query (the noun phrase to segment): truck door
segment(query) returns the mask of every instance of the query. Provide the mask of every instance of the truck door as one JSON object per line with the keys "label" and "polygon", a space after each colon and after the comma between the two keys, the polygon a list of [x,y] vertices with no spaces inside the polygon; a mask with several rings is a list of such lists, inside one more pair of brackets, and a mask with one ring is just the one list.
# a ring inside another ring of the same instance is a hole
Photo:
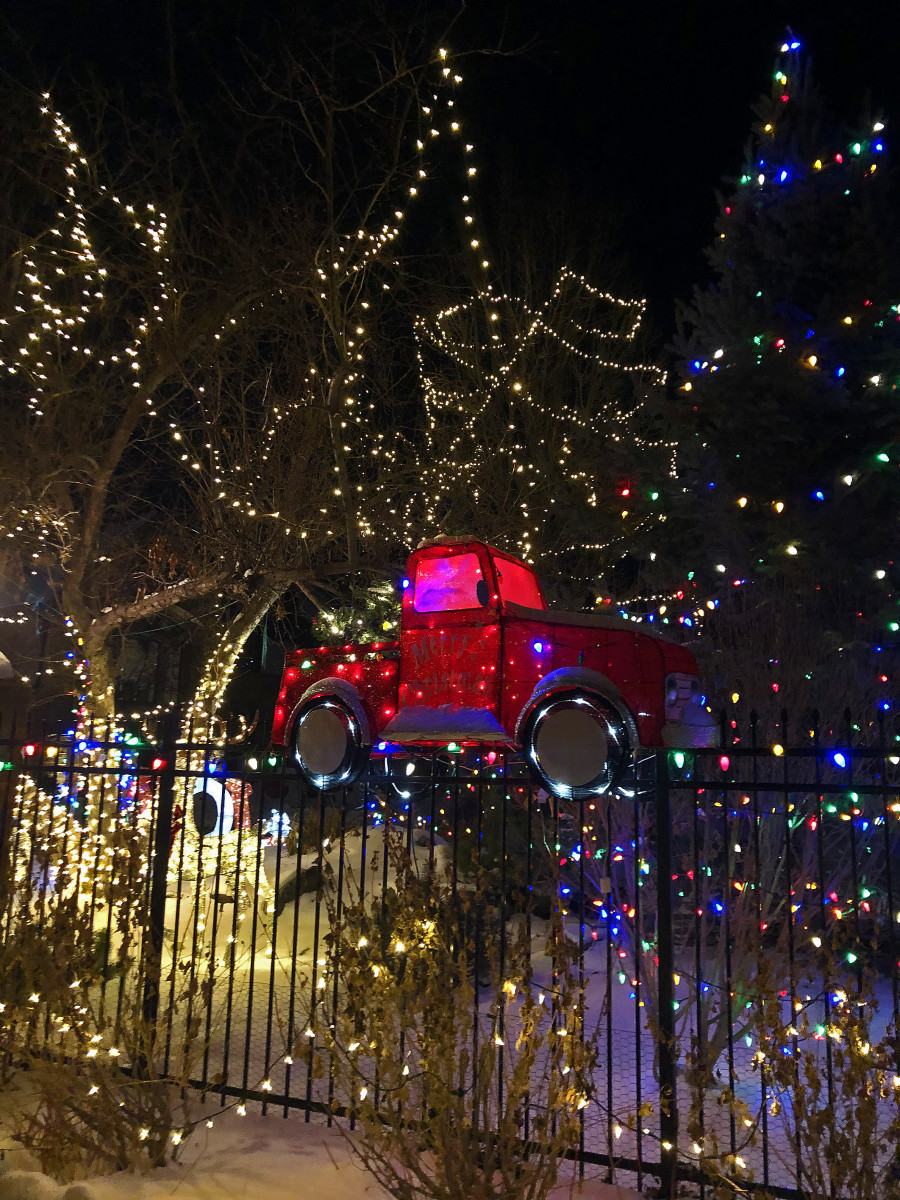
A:
{"label": "truck door", "polygon": [[399,706],[449,706],[497,710],[500,637],[499,614],[496,582],[487,552],[479,545],[465,544],[457,547],[426,547],[413,560],[414,571],[404,598],[401,637],[401,673]]}

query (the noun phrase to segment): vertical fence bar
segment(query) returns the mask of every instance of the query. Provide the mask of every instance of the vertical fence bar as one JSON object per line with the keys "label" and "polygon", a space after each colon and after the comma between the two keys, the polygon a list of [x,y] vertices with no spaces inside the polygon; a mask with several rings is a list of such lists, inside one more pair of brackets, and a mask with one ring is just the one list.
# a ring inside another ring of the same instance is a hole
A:
{"label": "vertical fence bar", "polygon": [[676,1058],[673,979],[674,971],[671,833],[671,810],[667,751],[656,752],[656,824],[658,884],[657,890],[658,924],[657,935],[658,977],[660,1115],[660,1195],[668,1200],[677,1196],[678,1124],[676,1087]]}
{"label": "vertical fence bar", "polygon": [[[326,804],[326,792],[320,789],[318,793],[319,806],[317,836],[317,853],[316,857],[317,883],[315,902],[310,981],[310,993],[308,1027],[308,1046],[306,1058],[306,1109],[304,1119],[309,1124],[311,1111],[315,1054],[316,1006],[319,964],[318,958],[321,929],[324,869],[324,839]],[[376,1081],[375,1092],[377,1106],[378,1086]]]}
{"label": "vertical fence bar", "polygon": [[892,1011],[895,1024],[900,1024],[900,997],[898,991],[898,951],[896,929],[895,896],[891,858],[891,820],[894,814],[888,803],[889,793],[887,751],[887,738],[883,712],[879,715],[878,766],[878,776],[881,782],[881,813],[883,822],[884,840],[886,896],[887,900],[891,966]]}
{"label": "vertical fence bar", "polygon": [[[824,853],[824,813],[823,794],[821,790],[822,753],[819,744],[818,712],[814,710],[812,715],[814,751],[814,782],[816,790],[815,825],[815,846],[819,902],[815,905],[818,916],[816,925],[822,946],[825,950],[822,983],[823,1023],[827,1030],[831,1022],[831,986],[830,971],[833,957],[828,953],[829,941],[827,910],[824,903],[827,893]],[[829,1106],[834,1104],[834,1084],[832,1038],[825,1036],[826,1074]]]}
{"label": "vertical fence bar", "polygon": [[[243,818],[244,808],[242,799],[238,812],[233,889],[231,931],[229,938],[228,978],[222,1066],[220,1103],[224,1107],[227,1091],[230,1062],[232,1028],[234,1016],[234,994],[240,915],[241,868],[244,838]],[[204,772],[208,774],[210,769],[210,750],[208,730],[204,759]]]}
{"label": "vertical fence bar", "polygon": [[[754,892],[756,900],[756,923],[761,933],[762,917],[762,883],[760,829],[761,815],[760,811],[759,762],[760,753],[757,740],[758,720],[756,711],[751,709],[750,719],[751,761],[752,765],[753,829]],[[763,1185],[769,1184],[768,1082],[766,1065],[764,1061],[760,1065],[760,1100],[763,1165]],[[763,1003],[760,996],[757,1003]]]}
{"label": "vertical fence bar", "polygon": [[[205,889],[204,854],[209,837],[215,837],[221,846],[223,813],[214,805],[213,830],[207,833],[207,805],[204,801],[197,839],[196,859],[194,865],[196,876],[191,924],[191,949],[188,969],[189,975],[185,1032],[192,1028],[195,993],[195,982],[200,970],[198,958],[200,933],[205,931],[205,915],[209,898]],[[183,828],[187,830],[188,822],[194,820],[192,797],[193,779],[191,773],[191,755],[189,751],[185,757],[185,774],[182,785]],[[182,1076],[189,1077],[189,1043],[185,1035],[182,1050]],[[222,807],[232,802],[231,794],[226,791],[221,798]],[[173,978],[177,975],[178,965],[173,962]]]}
{"label": "vertical fence bar", "polygon": [[847,785],[851,807],[849,826],[853,923],[854,935],[855,973],[857,980],[857,990],[860,994],[863,989],[864,961],[860,912],[861,902],[857,840],[857,819],[861,811],[858,807],[858,797],[854,790],[856,759],[852,751],[853,743],[853,724],[850,710],[846,709],[844,715],[846,733],[847,757]]}
{"label": "vertical fence bar", "polygon": [[[529,969],[531,969],[533,948],[532,937],[533,893],[533,813],[535,801],[535,789],[529,784],[526,790],[525,800],[526,806],[526,833],[525,920],[529,959]],[[508,757],[505,753],[502,759],[502,773],[503,785],[500,790],[501,802],[505,804],[507,795]],[[523,1131],[526,1141],[530,1135],[531,1108],[530,1097],[526,1098]]]}
{"label": "vertical fence bar", "polygon": [[6,894],[6,889],[12,881],[14,860],[11,835],[14,822],[14,806],[12,798],[15,794],[14,782],[17,774],[14,768],[15,718],[0,746],[6,754],[1,768],[4,778],[4,785],[0,791],[0,902]]}
{"label": "vertical fence bar", "polygon": [[[472,1038],[472,1121],[475,1128],[479,1126],[478,1057],[480,1034],[480,978],[482,961],[491,961],[486,943],[483,915],[486,911],[484,874],[484,822],[483,791],[479,785],[477,807],[475,819],[474,864],[475,871],[474,884],[474,936]],[[501,1056],[497,1075],[498,1087],[498,1111],[502,1111],[502,1060]],[[468,929],[462,932],[461,940],[464,946],[468,939]],[[459,789],[459,781],[457,777],[455,788]]]}
{"label": "vertical fence bar", "polygon": [[[275,979],[278,966],[278,925],[280,912],[279,897],[281,886],[281,865],[283,838],[281,807],[276,811],[277,825],[274,850],[273,908],[270,930],[270,966],[264,1062],[265,1084],[267,1091],[271,1089],[270,1074],[271,1070],[273,1021],[275,1000]],[[261,827],[264,822],[264,782],[261,771],[256,780],[259,789],[260,799],[258,818]],[[343,868],[344,836],[344,822],[342,818],[340,861]],[[264,1100],[262,1112],[266,1114],[268,1105]],[[283,1053],[290,1054],[286,1048]]]}
{"label": "vertical fence bar", "polygon": [[[782,747],[782,776],[781,797],[784,833],[784,862],[789,980],[790,1022],[792,1028],[796,1029],[797,977],[794,923],[794,860],[790,796],[791,795],[788,746],[788,713],[782,708],[780,716],[780,743]],[[802,1150],[798,1128],[795,1151],[795,1180],[799,1188],[802,1178]],[[792,1038],[792,1061],[796,1064],[798,1060],[799,1036],[796,1032]],[[794,1089],[799,1086],[799,1073],[795,1064]]]}
{"label": "vertical fence bar", "polygon": [[730,821],[729,806],[732,793],[727,788],[722,791],[722,836],[724,851],[724,876],[722,897],[725,951],[725,983],[724,994],[727,1035],[727,1047],[729,1090],[732,1100],[728,1107],[729,1115],[730,1150],[733,1157],[737,1154],[735,1109],[733,1099],[735,1092],[734,1029],[731,924],[732,871],[730,865],[733,861],[734,851],[734,838]]}
{"label": "vertical fence bar", "polygon": [[643,839],[640,803],[635,802],[633,813],[633,839],[634,843],[632,876],[633,880],[633,926],[635,942],[633,987],[634,993],[635,1067],[635,1109],[637,1116],[635,1133],[637,1166],[637,1187],[641,1190],[643,1179],[643,1120],[640,1115],[643,1101],[642,1086],[642,1063],[641,1044],[643,1029],[642,1010],[647,1011],[644,999],[644,981],[641,966],[641,957],[643,942],[643,913],[640,895],[641,877],[641,850]]}
{"label": "vertical fence bar", "polygon": [[[506,970],[506,916],[507,876],[507,836],[508,802],[504,799],[501,809],[500,877],[499,920],[499,967],[501,981],[504,977]],[[501,1045],[498,1051],[498,1112],[503,1113],[504,1095],[503,1087],[504,1081],[504,1047]],[[498,1027],[501,1040],[505,1040],[505,1011],[502,1005],[498,1013]],[[479,812],[483,811],[483,801],[482,794],[483,782],[480,777],[478,786],[479,796]]]}
{"label": "vertical fence bar", "polygon": [[[101,976],[101,1008],[106,1009],[106,994],[109,981],[109,967],[114,935],[114,904],[112,898],[114,887],[113,879],[117,866],[113,863],[113,870],[108,872],[106,898],[106,925],[101,941],[103,953],[103,960]],[[115,772],[112,788],[112,802],[109,823],[109,838],[114,842],[124,823],[120,808],[122,765],[120,760],[116,768],[112,768]],[[110,751],[114,744],[114,736],[109,721],[107,721],[101,745],[104,765],[109,762]],[[104,786],[107,778],[106,770],[101,778]]]}
{"label": "vertical fence bar", "polygon": [[204,1088],[203,1098],[205,1099],[205,1089],[208,1082],[213,1020],[214,1001],[217,997],[217,986],[219,979],[217,972],[217,951],[220,920],[220,910],[224,909],[221,890],[222,880],[223,837],[218,838],[215,869],[209,901],[211,907],[212,927],[209,943],[209,967],[207,981],[207,988],[205,1030],[203,1045],[202,1081]]}
{"label": "vertical fence bar", "polygon": [[[606,839],[604,876],[605,888],[601,883],[601,894],[605,899],[606,963],[606,987],[604,999],[604,1007],[606,1023],[606,1093],[607,1115],[607,1146],[609,1165],[606,1181],[611,1184],[614,1180],[614,1131],[618,1126],[614,1121],[613,1067],[612,1063],[613,1049],[612,1010],[613,1003],[612,982],[613,968],[612,917],[613,895],[612,889],[613,847],[612,802],[607,792],[606,817]],[[641,949],[637,944],[634,951],[636,958]]]}
{"label": "vertical fence bar", "polygon": [[159,1006],[168,868],[172,836],[172,824],[175,790],[175,751],[180,717],[175,711],[166,715],[161,724],[161,755],[164,763],[158,777],[157,796],[148,910],[148,930],[150,952],[145,961],[142,1010],[144,1021],[155,1024]]}
{"label": "vertical fence bar", "polygon": [[[587,915],[585,885],[585,865],[586,857],[589,852],[587,842],[588,830],[585,824],[585,802],[582,796],[578,801],[578,810],[579,832],[578,836],[579,856],[578,872],[579,894],[579,1035],[583,1047],[585,1038],[586,990],[585,955],[586,951],[585,936]],[[585,1112],[583,1108],[579,1115],[579,1178],[584,1180],[585,1120]]]}
{"label": "vertical fence bar", "polygon": [[[298,947],[300,906],[303,875],[302,861],[307,794],[306,786],[301,786],[299,808],[294,818],[297,823],[297,833],[294,869],[295,889],[294,910],[291,937],[291,963],[289,1001],[286,1039],[287,1051],[285,1061],[284,1096],[283,1119],[287,1118],[289,1109],[287,1101],[290,1095],[292,1069],[294,1061]],[[367,801],[364,797],[363,808],[363,838],[367,809]],[[283,790],[286,758],[281,762],[281,779]],[[364,883],[364,874],[360,875]]]}
{"label": "vertical fence bar", "polygon": [[[692,919],[694,950],[694,975],[696,1062],[697,1121],[700,1131],[699,1144],[704,1148],[706,1127],[705,1097],[709,1079],[708,1046],[703,970],[704,922],[705,909],[701,889],[702,874],[700,852],[700,798],[696,787],[692,787],[690,794],[691,811],[692,873]],[[699,1200],[704,1200],[705,1188],[701,1183]]]}
{"label": "vertical fence bar", "polygon": [[[184,888],[185,850],[188,815],[187,792],[187,771],[181,773],[181,803],[173,807],[171,825],[170,854],[175,852],[174,839],[177,817],[178,842],[177,859],[177,884],[174,909],[172,946],[172,965],[166,1017],[166,1032],[163,1071],[168,1074],[177,997],[178,964],[181,945],[179,939],[182,911],[182,895]],[[189,721],[185,751],[185,762],[189,764],[194,745],[195,722],[192,716]],[[209,748],[209,731],[208,727],[205,751],[205,760],[208,771]],[[164,762],[175,761],[174,739],[172,753],[164,757]],[[178,737],[175,731],[173,738]],[[175,785],[173,779],[173,793]]]}
{"label": "vertical fence bar", "polygon": [[2,814],[3,828],[0,832],[0,899],[4,903],[2,935],[2,944],[6,946],[11,930],[13,914],[16,877],[16,866],[21,834],[21,814],[16,808],[16,799],[18,795],[18,772],[15,768],[15,761],[20,755],[16,735],[16,721],[13,717],[8,738],[4,742],[10,764],[4,789]]}
{"label": "vertical fence bar", "polygon": [[[340,839],[338,865],[338,874],[335,901],[335,921],[340,923],[343,913],[344,895],[346,841],[348,810],[348,791],[346,787],[343,791],[340,823]],[[338,1009],[341,961],[340,963],[339,942],[335,941],[334,946],[334,974],[332,998],[332,1009],[336,1013]],[[334,1047],[331,1048],[329,1064],[329,1107],[328,1126],[332,1125],[331,1104],[334,1098]],[[404,1050],[401,1044],[401,1056]]]}

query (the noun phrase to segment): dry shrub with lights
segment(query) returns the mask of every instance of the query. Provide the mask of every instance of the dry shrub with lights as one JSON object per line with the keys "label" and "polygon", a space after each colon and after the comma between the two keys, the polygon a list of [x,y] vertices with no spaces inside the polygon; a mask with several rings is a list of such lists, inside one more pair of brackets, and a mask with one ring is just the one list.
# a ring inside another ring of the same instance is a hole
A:
{"label": "dry shrub with lights", "polygon": [[594,1099],[591,1077],[597,1049],[588,1028],[577,963],[577,949],[564,939],[560,913],[548,925],[545,987],[537,982],[526,924],[510,934],[501,956],[485,895],[479,888],[457,890],[437,871],[420,877],[400,838],[390,844],[395,885],[376,899],[369,895],[340,909],[333,905],[321,1004],[308,1032],[330,1055],[335,1110],[343,1107],[357,1125],[350,1143],[361,1162],[397,1200],[479,1200],[497,1197],[538,1200],[556,1183],[564,1154],[579,1142],[585,1111]]}
{"label": "dry shrub with lights", "polygon": [[[684,1127],[683,1160],[702,1171],[716,1200],[741,1194],[739,1181],[760,1183],[748,1164],[749,1152],[764,1140],[772,1170],[787,1170],[807,1200],[870,1196],[891,1200],[900,1199],[900,1086],[897,1021],[880,1019],[875,975],[865,970],[849,975],[844,964],[830,956],[823,969],[830,996],[824,1019],[799,972],[793,974],[787,987],[782,975],[772,973],[767,955],[758,955],[750,1029],[758,1044],[748,1088],[721,1086],[697,1053],[690,1058],[684,1077],[693,1094]],[[731,1139],[709,1117],[713,1108],[727,1115]],[[761,1081],[767,1096],[762,1109],[753,1099]],[[699,1097],[706,1092],[706,1112]]]}
{"label": "dry shrub with lights", "polygon": [[[115,796],[115,777],[93,776],[80,819],[26,778],[17,793],[19,820],[11,867],[0,892],[3,938],[0,950],[0,1032],[4,1085],[16,1087],[21,1098],[8,1132],[34,1154],[44,1170],[62,1180],[113,1170],[149,1169],[166,1161],[191,1125],[191,1095],[182,1088],[197,1054],[187,1029],[177,1053],[169,1055],[165,1028],[147,1018],[147,987],[160,971],[146,940],[147,825],[143,815],[126,814],[101,801],[106,787]],[[171,966],[176,1012],[183,1012],[190,981],[177,961]]]}

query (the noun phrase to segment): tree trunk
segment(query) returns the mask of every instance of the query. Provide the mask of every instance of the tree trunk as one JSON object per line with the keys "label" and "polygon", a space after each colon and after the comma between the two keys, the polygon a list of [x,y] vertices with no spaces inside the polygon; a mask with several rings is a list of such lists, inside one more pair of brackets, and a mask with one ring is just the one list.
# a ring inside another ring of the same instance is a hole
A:
{"label": "tree trunk", "polygon": [[84,639],[84,656],[87,662],[87,671],[88,679],[85,685],[86,698],[82,707],[87,718],[106,723],[111,722],[116,713],[115,692],[115,683],[116,673],[108,638],[95,639],[86,632]]}
{"label": "tree trunk", "polygon": [[289,580],[263,580],[247,599],[241,611],[218,637],[203,670],[192,699],[184,715],[183,735],[186,740],[191,729],[205,728],[213,718],[222,701],[224,693],[238,657],[247,640],[271,607],[283,593]]}

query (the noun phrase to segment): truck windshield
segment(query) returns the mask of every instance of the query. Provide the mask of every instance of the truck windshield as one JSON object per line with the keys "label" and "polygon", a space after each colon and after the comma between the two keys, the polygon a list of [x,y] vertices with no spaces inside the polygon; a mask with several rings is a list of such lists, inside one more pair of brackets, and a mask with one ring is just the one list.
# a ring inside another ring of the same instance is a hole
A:
{"label": "truck windshield", "polygon": [[464,553],[450,556],[420,559],[416,567],[414,607],[418,613],[475,609],[484,607],[477,591],[479,583],[485,582],[477,553]]}
{"label": "truck windshield", "polygon": [[534,574],[522,564],[494,556],[493,560],[498,578],[500,595],[503,602],[510,602],[529,608],[541,609],[545,607]]}

